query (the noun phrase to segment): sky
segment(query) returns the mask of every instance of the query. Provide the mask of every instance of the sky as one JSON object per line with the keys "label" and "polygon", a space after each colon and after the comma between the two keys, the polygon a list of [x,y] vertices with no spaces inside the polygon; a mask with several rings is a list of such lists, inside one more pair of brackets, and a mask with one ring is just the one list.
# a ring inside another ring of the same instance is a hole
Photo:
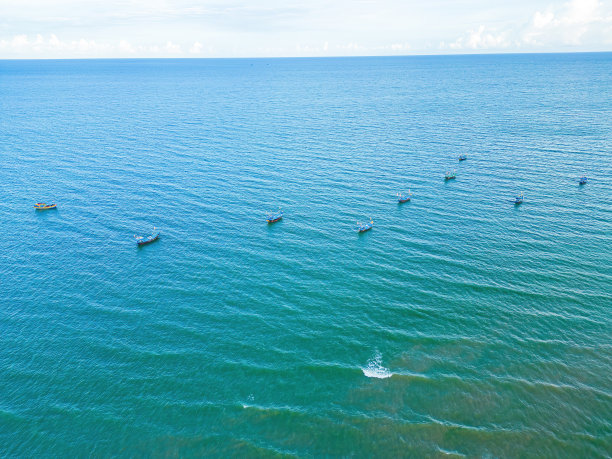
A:
{"label": "sky", "polygon": [[0,58],[214,57],[267,57],[494,53],[612,51],[612,0],[358,0],[147,0],[0,0]]}

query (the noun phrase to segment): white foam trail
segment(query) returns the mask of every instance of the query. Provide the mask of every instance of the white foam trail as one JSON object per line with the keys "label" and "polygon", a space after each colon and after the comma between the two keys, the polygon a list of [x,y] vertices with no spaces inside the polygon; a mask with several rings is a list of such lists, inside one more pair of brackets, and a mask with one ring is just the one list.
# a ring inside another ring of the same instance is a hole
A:
{"label": "white foam trail", "polygon": [[382,379],[391,377],[393,374],[390,370],[382,366],[382,355],[377,351],[374,358],[370,359],[366,368],[362,368],[364,375],[371,378],[377,378]]}
{"label": "white foam trail", "polygon": [[449,456],[466,457],[466,455],[462,453],[454,451],[445,450],[441,448],[438,447],[438,451],[445,455]]}

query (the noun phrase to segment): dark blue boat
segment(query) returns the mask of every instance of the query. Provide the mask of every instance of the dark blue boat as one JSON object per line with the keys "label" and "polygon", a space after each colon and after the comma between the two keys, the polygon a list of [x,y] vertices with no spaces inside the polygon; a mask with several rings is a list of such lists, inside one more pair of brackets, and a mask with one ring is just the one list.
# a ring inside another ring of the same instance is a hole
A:
{"label": "dark blue boat", "polygon": [[148,236],[138,236],[134,235],[135,240],[136,238],[137,245],[141,246],[144,245],[148,244],[155,241],[159,239],[160,233],[159,231],[155,231],[156,229],[154,226],[154,233]]}
{"label": "dark blue boat", "polygon": [[458,158],[459,161],[463,161],[467,159],[467,155],[463,154],[464,155],[460,155]]}
{"label": "dark blue boat", "polygon": [[403,194],[398,192],[396,195],[398,197],[398,201],[399,203],[403,203],[407,202],[411,200],[411,193],[409,189],[408,195],[403,195]]}
{"label": "dark blue boat", "polygon": [[269,213],[266,219],[266,220],[268,224],[273,223],[280,221],[283,217],[283,212],[279,209],[280,210],[276,213],[275,214]]}
{"label": "dark blue boat", "polygon": [[356,228],[359,233],[365,232],[371,230],[373,227],[373,220],[370,220],[370,222],[364,224],[357,222],[357,228]]}
{"label": "dark blue boat", "polygon": [[514,201],[513,201],[515,205],[522,204],[524,200],[524,195],[522,191],[517,197],[515,197]]}
{"label": "dark blue boat", "polygon": [[582,185],[586,184],[587,182],[587,178],[586,176],[582,176],[579,180],[579,184]]}

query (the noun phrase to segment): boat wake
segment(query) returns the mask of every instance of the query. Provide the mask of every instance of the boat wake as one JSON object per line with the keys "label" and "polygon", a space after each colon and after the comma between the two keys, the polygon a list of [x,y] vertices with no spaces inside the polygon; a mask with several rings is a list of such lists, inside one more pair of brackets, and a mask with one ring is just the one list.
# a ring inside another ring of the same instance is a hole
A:
{"label": "boat wake", "polygon": [[[252,404],[244,403],[243,402],[242,407],[245,409],[252,407],[254,406]],[[253,402],[254,401],[254,397],[253,394],[251,394],[247,397],[247,401],[249,402]]]}
{"label": "boat wake", "polygon": [[382,366],[382,355],[377,351],[374,357],[368,361],[368,365],[364,368],[362,370],[365,376],[371,378],[376,378],[383,379],[391,377],[393,374],[390,370]]}

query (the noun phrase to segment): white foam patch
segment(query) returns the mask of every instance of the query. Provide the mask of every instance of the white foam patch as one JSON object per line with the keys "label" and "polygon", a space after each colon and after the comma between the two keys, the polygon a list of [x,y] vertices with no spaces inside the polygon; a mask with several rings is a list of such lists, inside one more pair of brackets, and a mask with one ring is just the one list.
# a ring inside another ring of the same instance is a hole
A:
{"label": "white foam patch", "polygon": [[363,373],[366,377],[383,379],[391,377],[393,374],[390,370],[382,366],[382,356],[378,351],[373,358],[369,360],[366,368],[362,368]]}
{"label": "white foam patch", "polygon": [[[251,394],[247,397],[247,401],[252,402],[254,401],[254,397],[253,394]],[[244,403],[242,405],[244,409],[246,409],[252,407],[252,405]]]}

